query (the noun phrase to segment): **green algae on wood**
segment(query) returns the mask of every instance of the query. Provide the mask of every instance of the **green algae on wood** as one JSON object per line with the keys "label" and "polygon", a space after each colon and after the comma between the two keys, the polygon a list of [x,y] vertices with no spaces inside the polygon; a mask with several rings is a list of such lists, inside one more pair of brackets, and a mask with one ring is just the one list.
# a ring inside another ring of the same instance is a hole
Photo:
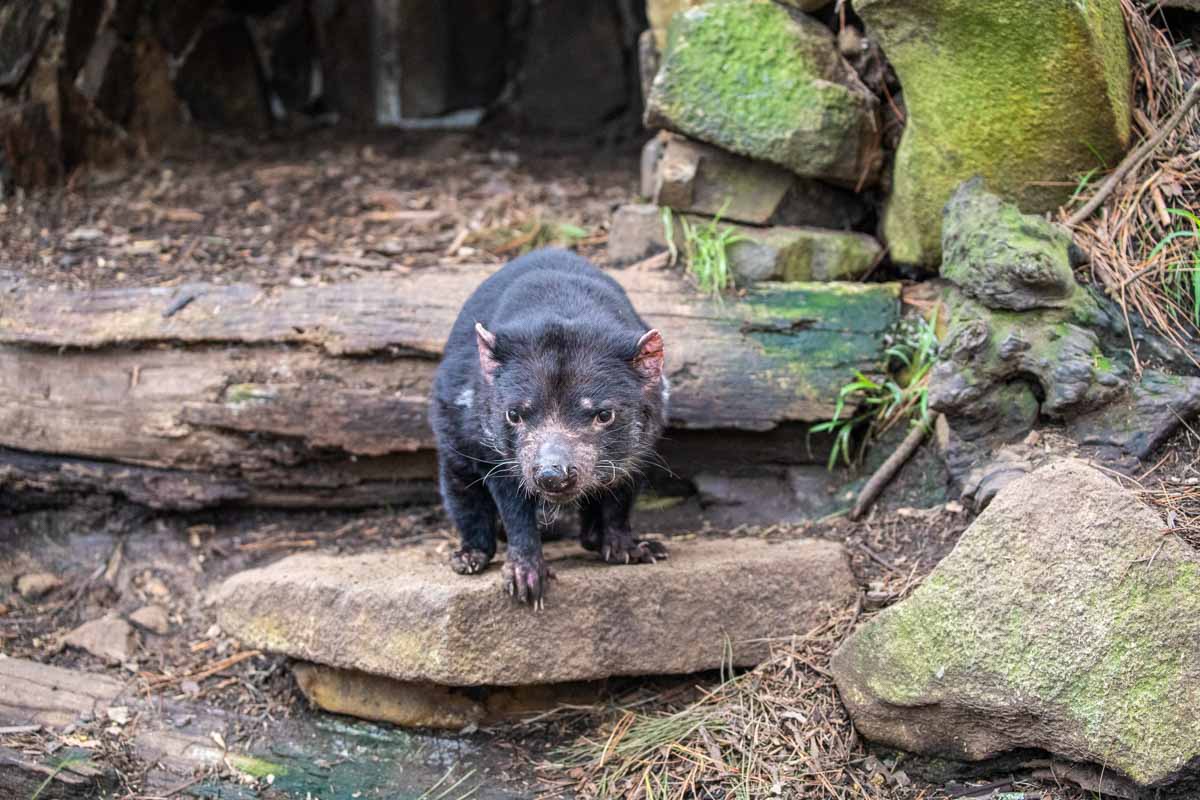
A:
{"label": "green algae on wood", "polygon": [[840,388],[853,379],[855,372],[879,373],[884,367],[885,334],[900,320],[900,289],[899,284],[801,283],[760,284],[739,301],[728,324],[735,324],[756,345],[753,358],[742,360],[753,391],[786,394],[809,422],[832,418]]}
{"label": "green algae on wood", "polygon": [[647,99],[647,126],[668,128],[738,153],[782,165],[800,175],[855,186],[875,181],[881,163],[877,102],[838,53],[831,32],[815,20],[767,0],[718,0],[674,14],[670,24],[662,65]]}
{"label": "green algae on wood", "polygon": [[960,182],[981,175],[992,189],[1029,211],[1048,212],[1068,199],[1079,177],[1091,170],[1114,166],[1130,140],[1130,67],[1119,0],[942,0],[914,3],[891,0],[856,0],[855,8],[892,63],[903,86],[908,119],[895,162],[893,191],[885,214],[884,231],[894,261],[935,267],[940,260],[942,207]]}
{"label": "green algae on wood", "polygon": [[1071,760],[1097,763],[1147,786],[1167,784],[1200,755],[1200,719],[1193,711],[1200,697],[1200,555],[1180,541],[1161,537],[1162,521],[1134,496],[1098,471],[1078,461],[1058,461],[1040,469],[1004,489],[915,594],[866,623],[835,656],[832,668],[859,731],[869,738],[905,749],[971,761],[1030,746]]}

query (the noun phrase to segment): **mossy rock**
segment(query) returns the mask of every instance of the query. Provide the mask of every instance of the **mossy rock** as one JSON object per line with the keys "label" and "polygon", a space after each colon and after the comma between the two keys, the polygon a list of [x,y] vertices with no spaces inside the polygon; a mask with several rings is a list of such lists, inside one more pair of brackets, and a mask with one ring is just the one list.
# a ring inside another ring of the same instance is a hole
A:
{"label": "mossy rock", "polygon": [[646,125],[670,129],[740,154],[781,165],[802,176],[824,179],[855,187],[876,180],[881,162],[877,101],[838,53],[831,32],[816,20],[767,0],[717,0],[673,15],[661,66],[647,100]]}
{"label": "mossy rock", "polygon": [[[737,225],[722,226],[733,229],[739,238],[727,248],[728,258],[739,285],[765,280],[780,280],[790,282],[825,282],[857,280],[867,273],[882,257],[882,248],[876,240],[864,234],[825,230],[816,228],[779,226],[765,228]],[[700,220],[691,217],[693,225],[702,224]]]}
{"label": "mossy rock", "polygon": [[1049,212],[1068,199],[1080,177],[1091,170],[1114,166],[1130,139],[1130,66],[1119,0],[929,0],[920,4],[898,0],[856,0],[855,7],[895,68],[903,88],[908,118],[895,163],[892,193],[883,226],[894,261],[935,268],[941,258],[941,210],[956,186],[979,174],[992,189],[1029,212]]}
{"label": "mossy rock", "polygon": [[669,207],[678,212],[720,217],[724,220],[759,225],[809,226],[844,231],[851,230],[867,216],[867,208],[862,198],[850,191],[813,179],[803,178],[779,166],[733,154],[716,147],[675,135],[668,135],[650,140],[662,144],[648,195],[657,205]]}
{"label": "mossy rock", "polygon": [[1075,279],[1069,255],[1071,238],[1065,230],[1041,217],[1023,214],[1016,206],[989,192],[979,177],[961,185],[946,205],[943,222],[943,258],[941,274],[971,296],[992,309],[1020,311],[1038,308],[1063,308],[1069,306],[1078,294],[1087,292]]}
{"label": "mossy rock", "polygon": [[858,731],[868,739],[912,752],[961,760],[980,760],[1023,748],[1035,748],[1071,761],[1093,763],[1149,788],[1195,777],[1200,758],[1200,649],[1200,554],[1178,539],[1162,537],[1163,522],[1134,495],[1097,470],[1076,460],[1051,462],[1003,489],[916,593],[867,622],[835,655],[831,669]]}
{"label": "mossy rock", "polygon": [[988,408],[987,396],[1011,381],[1033,381],[1039,388],[1042,415],[1058,420],[1094,410],[1122,396],[1127,389],[1131,369],[1125,359],[1115,358],[1104,352],[1096,327],[1102,313],[1095,300],[1086,291],[1076,295],[1070,307],[1019,312],[989,309],[948,285],[942,298],[948,323],[936,364],[931,374],[930,405],[953,420],[976,417],[980,409]]}

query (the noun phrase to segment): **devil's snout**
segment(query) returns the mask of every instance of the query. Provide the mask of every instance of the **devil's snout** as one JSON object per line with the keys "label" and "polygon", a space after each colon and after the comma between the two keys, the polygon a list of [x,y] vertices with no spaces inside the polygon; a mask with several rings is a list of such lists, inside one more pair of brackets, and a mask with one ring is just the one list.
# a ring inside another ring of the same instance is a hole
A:
{"label": "devil's snout", "polygon": [[556,438],[542,443],[538,450],[534,471],[534,483],[539,491],[554,494],[561,494],[573,490],[577,484],[578,472],[573,464],[569,447],[559,439]]}

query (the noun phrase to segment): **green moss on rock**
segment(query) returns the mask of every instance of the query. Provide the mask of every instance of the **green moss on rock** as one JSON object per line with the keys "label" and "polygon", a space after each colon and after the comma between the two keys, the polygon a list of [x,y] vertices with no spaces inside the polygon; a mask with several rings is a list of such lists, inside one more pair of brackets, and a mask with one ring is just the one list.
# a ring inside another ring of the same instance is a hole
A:
{"label": "green moss on rock", "polygon": [[[777,226],[766,228],[737,225],[724,225],[734,231],[740,239],[728,247],[727,253],[739,285],[766,280],[779,280],[791,282],[821,282],[852,281],[862,277],[882,256],[882,248],[876,240],[864,234],[803,227]],[[694,218],[692,224],[703,224]]]}
{"label": "green moss on rock", "polygon": [[1044,467],[1006,488],[968,530],[956,548],[912,597],[879,615],[850,639],[834,658],[834,671],[859,730],[866,736],[897,747],[945,757],[980,759],[1027,746],[1074,760],[1096,762],[1149,787],[1170,782],[1200,754],[1200,719],[1193,711],[1200,696],[1200,555],[1181,542],[1163,539],[1158,517],[1108,478],[1080,462],[1066,461]]}
{"label": "green moss on rock", "polygon": [[674,14],[670,24],[663,60],[647,101],[647,125],[668,128],[747,156],[779,164],[803,176],[822,178],[852,186],[876,178],[880,164],[879,131],[875,100],[838,53],[830,31],[816,21],[767,0],[718,0]]}
{"label": "green moss on rock", "polygon": [[943,248],[942,275],[989,308],[1020,311],[1039,308],[1064,308],[1092,298],[1075,279],[1069,255],[1070,237],[1065,230],[1041,217],[1024,214],[1014,205],[989,192],[980,178],[975,178],[959,186],[945,207],[942,237]]}
{"label": "green moss on rock", "polygon": [[919,4],[894,0],[859,0],[854,5],[896,69],[904,90],[908,121],[896,158],[893,190],[883,224],[893,259],[902,263],[936,266],[941,258],[941,209],[959,183],[979,174],[991,188],[1028,211],[1050,211],[1068,198],[1078,177],[1092,169],[1114,165],[1130,140],[1129,84],[1131,75],[1119,0],[1050,0],[933,0]]}
{"label": "green moss on rock", "polygon": [[942,337],[942,357],[932,372],[930,388],[930,407],[960,421],[992,419],[1007,401],[1004,388],[1013,382],[1035,381],[1041,392],[1040,412],[1048,418],[1061,419],[1098,409],[1122,396],[1129,388],[1130,366],[1105,354],[1095,331],[1080,324],[1076,315],[1084,300],[1094,305],[1094,301],[1086,292],[1076,293],[1067,308],[1038,309],[1021,312],[990,309],[963,294],[958,288],[949,285],[942,295],[949,321]]}

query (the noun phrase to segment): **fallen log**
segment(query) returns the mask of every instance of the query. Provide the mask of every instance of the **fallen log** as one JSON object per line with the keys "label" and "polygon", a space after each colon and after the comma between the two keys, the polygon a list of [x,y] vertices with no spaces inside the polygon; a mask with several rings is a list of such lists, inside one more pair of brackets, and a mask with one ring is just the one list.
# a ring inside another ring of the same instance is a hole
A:
{"label": "fallen log", "polygon": [[0,659],[0,723],[27,723],[54,728],[66,727],[84,717],[93,719],[103,716],[106,710],[124,692],[124,684],[110,677],[51,666],[14,658]]}
{"label": "fallen log", "polygon": [[109,792],[116,788],[118,781],[112,770],[99,767],[90,760],[86,754],[69,751],[56,757],[40,760],[8,747],[0,746],[0,798],[36,798],[40,800],[75,800],[86,798],[109,796]]}
{"label": "fallen log", "polygon": [[[462,301],[493,268],[478,266],[378,277],[329,286],[271,288],[209,285],[74,292],[19,290],[0,296],[0,497],[53,498],[100,490],[163,509],[193,509],[231,503],[280,507],[324,507],[406,502],[432,496],[435,458],[426,418],[427,396],[443,343]],[[672,390],[670,424],[675,430],[773,432],[831,417],[838,390],[857,370],[877,370],[886,332],[900,315],[897,285],[781,284],[756,288],[742,298],[717,303],[699,294],[674,270],[613,272],[650,323],[664,332]],[[798,445],[796,462],[812,461]]]}

